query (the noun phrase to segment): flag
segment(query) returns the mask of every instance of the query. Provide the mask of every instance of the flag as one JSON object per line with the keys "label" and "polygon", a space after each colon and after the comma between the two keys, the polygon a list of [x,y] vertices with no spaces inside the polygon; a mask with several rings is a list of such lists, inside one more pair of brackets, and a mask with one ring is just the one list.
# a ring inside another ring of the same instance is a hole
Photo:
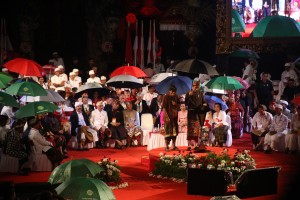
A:
{"label": "flag", "polygon": [[125,62],[131,65],[133,64],[133,60],[132,49],[131,37],[129,27],[130,29],[130,24],[128,23],[127,31],[126,44],[125,55],[126,53],[125,58]]}
{"label": "flag", "polygon": [[136,28],[135,32],[136,30],[135,34],[135,38],[133,47],[134,55],[134,64],[136,67],[137,63],[137,58],[138,44],[138,20],[136,20]]}
{"label": "flag", "polygon": [[147,48],[148,54],[147,59],[147,63],[153,63],[153,65],[155,65],[156,53],[155,46],[156,48],[155,41],[156,43],[155,32],[155,22],[154,20],[152,25],[152,21],[150,21],[149,30],[149,35]]}
{"label": "flag", "polygon": [[140,38],[138,49],[137,54],[137,59],[138,57],[137,61],[140,67],[143,68],[144,68],[144,44],[143,29],[143,20],[141,23]]}

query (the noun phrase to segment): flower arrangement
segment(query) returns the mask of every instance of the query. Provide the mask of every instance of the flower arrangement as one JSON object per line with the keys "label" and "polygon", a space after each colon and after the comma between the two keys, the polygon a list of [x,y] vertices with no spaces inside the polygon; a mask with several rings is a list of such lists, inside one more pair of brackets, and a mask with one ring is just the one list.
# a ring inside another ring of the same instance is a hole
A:
{"label": "flower arrangement", "polygon": [[104,157],[104,158],[100,160],[100,161],[96,163],[101,166],[104,170],[99,173],[96,178],[97,178],[103,181],[112,189],[114,189],[123,188],[128,186],[128,183],[123,181],[122,181],[120,173],[121,171],[120,172],[121,167],[118,164],[118,160],[111,160],[111,158],[108,158]]}
{"label": "flower arrangement", "polygon": [[184,155],[179,153],[178,155],[167,155],[161,152],[159,161],[155,163],[155,168],[149,175],[154,177],[166,179],[170,179],[176,182],[187,182],[187,167],[196,168],[210,170],[224,170],[232,173],[232,183],[236,180],[243,171],[250,169],[255,169],[256,165],[255,161],[249,154],[248,150],[241,151],[237,150],[232,159],[228,153],[228,149],[224,149],[219,155],[215,153],[211,152],[204,156],[199,157],[198,155],[191,153]]}

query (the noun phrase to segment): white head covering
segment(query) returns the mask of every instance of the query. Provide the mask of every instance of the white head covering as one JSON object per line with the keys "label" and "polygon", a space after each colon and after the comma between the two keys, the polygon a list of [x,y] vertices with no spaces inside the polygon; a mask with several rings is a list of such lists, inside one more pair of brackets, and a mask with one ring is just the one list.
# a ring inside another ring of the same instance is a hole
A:
{"label": "white head covering", "polygon": [[58,68],[55,68],[54,72],[55,70],[55,72],[60,71],[60,68],[56,67]]}
{"label": "white head covering", "polygon": [[89,73],[89,75],[91,75],[95,74],[94,70],[90,70]]}
{"label": "white head covering", "polygon": [[77,69],[73,69],[74,74],[75,73],[80,71]]}
{"label": "white head covering", "polygon": [[282,104],[286,104],[284,105],[288,106],[288,102],[284,100],[280,100],[281,105]]}
{"label": "white head covering", "polygon": [[277,104],[276,107],[277,108],[281,109],[282,110],[283,110],[283,106],[279,104]]}
{"label": "white head covering", "polygon": [[75,102],[75,107],[80,106],[84,103],[81,102]]}
{"label": "white head covering", "polygon": [[106,80],[106,77],[105,76],[101,76],[100,80]]}
{"label": "white head covering", "polygon": [[74,72],[70,72],[69,75],[70,76],[75,75],[75,73]]}
{"label": "white head covering", "polygon": [[65,68],[61,65],[60,64],[57,68],[63,69]]}

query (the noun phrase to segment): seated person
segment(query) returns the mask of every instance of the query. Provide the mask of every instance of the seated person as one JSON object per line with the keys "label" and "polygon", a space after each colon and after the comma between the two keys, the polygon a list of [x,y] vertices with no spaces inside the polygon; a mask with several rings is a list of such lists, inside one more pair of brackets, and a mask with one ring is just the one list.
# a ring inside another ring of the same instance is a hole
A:
{"label": "seated person", "polygon": [[280,143],[280,139],[286,135],[287,131],[288,121],[289,121],[287,117],[282,113],[283,109],[283,106],[279,104],[277,104],[276,107],[276,114],[273,118],[272,122],[270,126],[270,131],[266,134],[264,139],[265,153],[269,153],[273,150],[278,150],[278,143]]}
{"label": "seated person", "polygon": [[107,111],[109,122],[108,126],[112,133],[112,138],[115,139],[116,143],[116,148],[120,149],[124,149],[125,147],[122,142],[122,140],[127,138],[127,131],[124,126],[124,120],[123,111],[120,111],[119,109],[120,105],[118,101],[117,100],[113,102],[112,103],[112,110],[109,110]]}
{"label": "seated person", "polygon": [[140,145],[142,132],[140,125],[140,121],[139,114],[136,110],[133,109],[133,103],[129,101],[130,102],[126,102],[126,109],[123,111],[125,128],[126,128],[128,134],[127,141],[127,146],[131,146],[131,145],[135,146]]}
{"label": "seated person", "polygon": [[226,121],[226,112],[221,110],[221,104],[219,103],[217,103],[214,105],[215,111],[213,115],[213,134],[215,137],[214,146],[218,147],[221,146],[221,148],[226,141],[227,139],[228,128],[229,130],[228,124]]}
{"label": "seated person", "polygon": [[258,112],[253,116],[252,125],[252,129],[251,136],[254,150],[263,150],[264,140],[265,135],[269,132],[269,126],[271,125],[273,118],[272,114],[266,111],[266,106],[262,104],[261,104],[259,105],[258,106]]}
{"label": "seated person", "polygon": [[98,101],[96,104],[97,109],[96,109],[91,112],[90,121],[91,127],[97,131],[98,133],[98,142],[96,142],[96,147],[103,148],[107,147],[106,146],[106,141],[110,138],[112,134],[110,130],[109,128],[108,130],[108,116],[106,111],[104,110],[103,109],[103,101]]}
{"label": "seated person", "polygon": [[63,159],[63,156],[59,150],[53,146],[53,144],[45,139],[46,138],[42,136],[39,130],[42,128],[41,125],[40,120],[39,120],[35,118],[30,120],[28,125],[32,128],[30,129],[29,133],[28,138],[32,141],[38,155],[39,154],[46,154],[48,158],[51,162],[53,165],[53,169],[60,164]]}
{"label": "seated person", "polygon": [[21,119],[14,122],[11,129],[7,132],[4,142],[3,149],[4,153],[10,156],[15,157],[19,159],[19,167],[18,174],[21,175],[28,175],[28,171],[27,170],[22,168],[24,163],[28,161],[28,155],[26,151],[26,150],[21,142],[22,135],[23,133],[23,129],[26,121]]}
{"label": "seated person", "polygon": [[297,114],[294,114],[292,117],[290,124],[290,129],[288,133],[285,137],[285,153],[291,153],[293,154],[297,152],[298,148],[299,135],[300,127],[300,107],[297,107]]}
{"label": "seated person", "polygon": [[98,141],[97,131],[96,131],[90,127],[90,122],[87,115],[82,111],[82,102],[75,102],[75,112],[74,110],[70,117],[71,127],[71,135],[73,136],[77,136],[78,146],[78,150],[81,151],[86,150],[86,151],[90,150],[88,148],[84,148],[85,145],[89,143]]}

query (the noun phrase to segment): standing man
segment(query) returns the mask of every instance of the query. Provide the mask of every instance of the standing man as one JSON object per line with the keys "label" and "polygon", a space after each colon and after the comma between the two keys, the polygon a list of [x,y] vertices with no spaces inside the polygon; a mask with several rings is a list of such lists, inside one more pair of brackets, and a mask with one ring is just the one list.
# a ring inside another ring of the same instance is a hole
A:
{"label": "standing man", "polygon": [[273,99],[273,97],[274,91],[272,82],[267,78],[269,77],[268,73],[264,72],[261,75],[261,80],[257,82],[256,87],[256,91],[254,97],[255,95],[255,100],[257,104],[262,104],[268,107],[270,103]]}
{"label": "standing man", "polygon": [[192,89],[186,94],[185,101],[185,105],[187,106],[188,110],[188,120],[187,131],[188,149],[186,150],[190,151],[191,150],[191,146],[195,146],[195,150],[199,149],[198,143],[198,139],[200,134],[200,128],[202,123],[203,126],[203,121],[205,117],[205,115],[201,119],[201,116],[200,109],[203,104],[203,93],[199,91],[199,86],[200,86],[198,81],[194,81],[192,85]]}
{"label": "standing man", "polygon": [[162,105],[163,113],[164,124],[165,134],[165,143],[166,147],[165,150],[169,152],[169,144],[172,139],[172,150],[180,150],[175,146],[176,140],[176,138],[178,134],[178,118],[179,102],[179,98],[177,94],[176,95],[177,88],[173,85],[171,85],[167,94],[164,96]]}

